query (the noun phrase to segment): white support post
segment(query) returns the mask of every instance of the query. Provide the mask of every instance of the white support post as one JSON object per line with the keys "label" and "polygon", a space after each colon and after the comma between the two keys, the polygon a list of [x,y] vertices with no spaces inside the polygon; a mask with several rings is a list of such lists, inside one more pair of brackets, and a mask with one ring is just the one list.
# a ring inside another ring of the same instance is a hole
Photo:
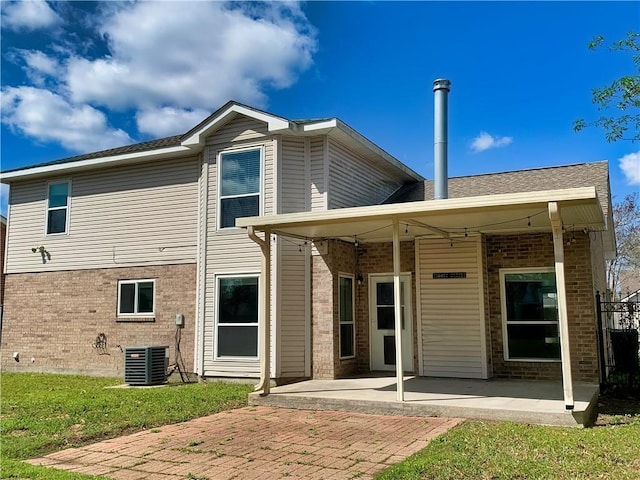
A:
{"label": "white support post", "polygon": [[393,261],[394,283],[394,305],[395,327],[395,348],[396,366],[397,388],[397,401],[404,402],[404,383],[402,345],[402,317],[401,304],[400,259],[399,220],[394,217],[393,224]]}
{"label": "white support post", "polygon": [[557,296],[558,308],[559,332],[561,348],[561,363],[565,406],[566,410],[574,410],[574,403],[573,388],[569,339],[569,333],[567,307],[567,301],[564,264],[564,244],[562,224],[562,220],[559,207],[556,202],[549,202],[548,206],[553,236]]}
{"label": "white support post", "polygon": [[259,315],[259,344],[260,366],[260,381],[255,387],[255,391],[262,391],[261,395],[265,396],[270,393],[270,362],[271,358],[270,345],[270,336],[271,320],[270,316],[271,308],[270,304],[271,294],[271,234],[269,230],[265,230],[264,235],[264,240],[259,238],[254,232],[253,227],[248,227],[248,236],[261,247],[262,254],[259,293],[260,310]]}

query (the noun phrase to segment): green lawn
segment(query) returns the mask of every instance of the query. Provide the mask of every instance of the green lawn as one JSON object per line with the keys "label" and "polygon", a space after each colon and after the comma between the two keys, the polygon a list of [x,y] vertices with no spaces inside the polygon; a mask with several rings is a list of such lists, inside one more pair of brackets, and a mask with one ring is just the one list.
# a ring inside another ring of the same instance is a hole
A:
{"label": "green lawn", "polygon": [[232,408],[246,405],[247,395],[252,388],[247,385],[221,383],[174,385],[158,388],[105,388],[123,383],[121,379],[109,379],[59,375],[3,373],[0,379],[0,415],[2,428],[0,434],[0,478],[25,478],[58,480],[96,478],[31,466],[19,461],[61,449],[82,445],[132,432],[186,420]]}
{"label": "green lawn", "polygon": [[506,479],[614,479],[619,480],[640,478],[640,414],[623,417],[610,417],[601,425],[586,429],[535,426],[503,422],[467,422],[435,439],[425,449],[379,475],[376,480],[403,479]]}
{"label": "green lawn", "polygon": [[[160,388],[104,388],[122,383],[120,379],[112,379],[36,374],[3,374],[0,378],[0,415],[2,427],[0,434],[0,478],[61,480],[97,478],[73,473],[31,466],[21,460],[123,434],[181,421],[245,405],[250,386],[219,383],[179,385]],[[598,426],[587,429],[574,429],[523,425],[511,423],[467,422],[437,438],[424,450],[379,475],[378,480],[401,479],[600,479],[640,479],[640,402],[623,402],[602,407],[606,414],[599,417]]]}

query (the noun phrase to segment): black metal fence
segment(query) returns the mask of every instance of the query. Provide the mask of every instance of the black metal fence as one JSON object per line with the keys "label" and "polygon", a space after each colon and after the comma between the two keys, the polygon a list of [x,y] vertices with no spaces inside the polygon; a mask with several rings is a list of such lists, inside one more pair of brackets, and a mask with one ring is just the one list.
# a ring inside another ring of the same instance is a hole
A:
{"label": "black metal fence", "polygon": [[625,301],[613,301],[602,297],[599,291],[596,295],[597,315],[599,339],[599,350],[601,369],[601,391],[606,392],[623,395],[640,395],[640,342],[639,338],[640,324],[640,303],[638,295]]}

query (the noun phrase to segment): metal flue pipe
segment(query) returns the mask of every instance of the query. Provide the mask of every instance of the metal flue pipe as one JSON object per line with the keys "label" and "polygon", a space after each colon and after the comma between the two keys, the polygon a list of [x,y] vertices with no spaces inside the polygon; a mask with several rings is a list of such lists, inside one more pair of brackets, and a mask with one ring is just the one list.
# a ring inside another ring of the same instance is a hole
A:
{"label": "metal flue pipe", "polygon": [[437,79],[433,82],[434,100],[434,195],[435,200],[448,198],[448,95],[451,83],[448,79]]}

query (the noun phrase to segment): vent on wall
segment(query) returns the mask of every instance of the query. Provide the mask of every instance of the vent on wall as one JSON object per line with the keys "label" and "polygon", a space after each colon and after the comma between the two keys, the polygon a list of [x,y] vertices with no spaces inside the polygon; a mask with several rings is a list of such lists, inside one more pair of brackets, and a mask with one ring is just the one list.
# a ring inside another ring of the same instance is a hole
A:
{"label": "vent on wall", "polygon": [[168,366],[168,346],[138,346],[138,347],[125,347],[125,383],[136,386],[147,385],[156,385],[165,383]]}

